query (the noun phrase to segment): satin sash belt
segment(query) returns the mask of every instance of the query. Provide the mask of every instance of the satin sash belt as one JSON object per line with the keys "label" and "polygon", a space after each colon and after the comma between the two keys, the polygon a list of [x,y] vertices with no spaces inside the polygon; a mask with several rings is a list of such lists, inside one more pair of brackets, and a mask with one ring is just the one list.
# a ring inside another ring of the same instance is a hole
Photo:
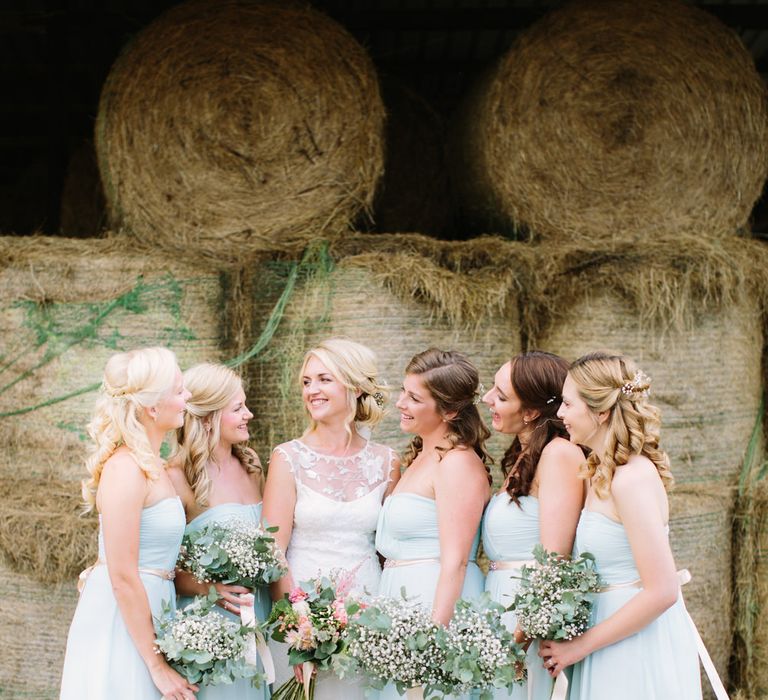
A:
{"label": "satin sash belt", "polygon": [[[687,619],[695,638],[698,655],[709,681],[718,700],[729,700],[728,695],[695,624],[688,611],[684,608]],[[551,700],[565,700],[567,693],[568,683],[564,673],[560,673],[557,677]],[[639,579],[627,583],[607,585],[599,589],[598,593],[603,593],[628,588],[642,589],[642,583]],[[681,586],[691,581],[691,575],[687,568],[676,572]]]}
{"label": "satin sash belt", "polygon": [[389,568],[412,565],[427,563],[439,563],[439,558],[422,558],[420,559],[400,560],[390,559],[386,559],[384,566],[385,569]]}
{"label": "satin sash belt", "polygon": [[[139,567],[137,571],[141,574],[144,574],[156,576],[165,580],[172,581],[175,577],[175,570],[166,570],[150,568]],[[107,563],[100,559],[98,559],[94,564],[86,568],[79,574],[77,586],[78,592],[81,593],[87,579],[96,566],[105,566]]]}
{"label": "satin sash belt", "polygon": [[[440,558],[422,558],[420,559],[412,559],[404,560],[386,559],[384,566],[385,569],[396,567],[406,566],[427,563],[440,563]],[[476,563],[476,560],[469,560],[468,563]]]}
{"label": "satin sash belt", "polygon": [[502,561],[490,561],[489,567],[489,571],[510,570],[518,570],[525,566],[533,566],[536,564],[535,560],[506,560]]}

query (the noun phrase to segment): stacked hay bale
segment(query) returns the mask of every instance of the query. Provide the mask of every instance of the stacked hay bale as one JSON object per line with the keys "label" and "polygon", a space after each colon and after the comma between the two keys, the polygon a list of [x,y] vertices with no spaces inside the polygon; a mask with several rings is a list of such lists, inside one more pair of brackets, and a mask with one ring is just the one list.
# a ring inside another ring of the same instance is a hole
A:
{"label": "stacked hay bale", "polygon": [[[299,436],[306,426],[298,374],[305,351],[325,338],[344,335],[371,347],[377,354],[381,373],[392,388],[388,416],[373,437],[397,448],[404,448],[410,438],[399,430],[399,417],[394,405],[407,361],[416,353],[432,346],[463,351],[477,364],[484,385],[490,386],[496,369],[521,349],[518,297],[529,268],[524,246],[495,239],[480,239],[465,243],[439,243],[420,235],[378,235],[354,239],[304,260],[295,286],[289,291],[277,330],[266,352],[249,366],[249,398],[255,414],[253,435],[263,459],[276,443]],[[287,263],[268,263],[254,271],[255,328],[264,327],[278,297],[287,287],[291,266]],[[498,458],[507,441],[496,436],[494,452]]]}
{"label": "stacked hay bale", "polygon": [[459,114],[451,151],[467,217],[501,232],[540,241],[535,313],[530,313],[532,344],[571,358],[605,347],[632,355],[653,379],[653,401],[663,409],[662,445],[669,452],[678,487],[671,499],[671,540],[678,564],[691,569],[694,581],[684,591],[688,605],[724,679],[731,645],[731,528],[738,471],[756,421],[760,400],[765,251],[756,242],[736,237],[761,192],[768,167],[768,112],[765,87],[747,50],[732,32],[705,12],[682,2],[663,0],[646,2],[585,0],[566,4],[530,28],[476,87]]}
{"label": "stacked hay bale", "polygon": [[[80,481],[84,476],[85,432],[105,362],[115,351],[149,345],[165,345],[175,351],[182,367],[204,360],[221,360],[226,345],[221,331],[223,295],[219,271],[193,261],[166,260],[112,240],[83,240],[36,238],[0,238],[0,441],[4,445],[0,462],[0,533],[1,582],[0,633],[5,661],[0,667],[0,686],[4,691],[38,683],[29,692],[32,697],[53,697],[58,686],[66,632],[76,601],[74,582],[77,572],[96,557],[96,519],[79,517]],[[56,601],[49,610],[40,601]],[[16,626],[21,609],[25,624]]]}
{"label": "stacked hay bale", "polygon": [[760,304],[767,296],[762,270],[768,261],[766,247],[750,239],[715,240],[685,235],[651,244],[627,244],[609,249],[604,246],[563,245],[555,256],[542,254],[539,299],[539,319],[545,319],[534,333],[536,345],[571,359],[602,347],[632,356],[653,380],[651,401],[662,409],[662,447],[668,452],[676,482],[670,501],[671,545],[678,565],[690,569],[694,581],[684,589],[686,601],[720,673],[725,679],[731,644],[731,530],[735,490],[744,455],[760,415],[762,331]]}
{"label": "stacked hay bale", "polygon": [[373,66],[364,49],[338,24],[304,4],[238,0],[193,0],[170,9],[140,33],[116,61],[103,88],[96,127],[96,148],[112,225],[171,248],[204,248],[219,256],[236,257],[255,250],[302,248],[311,237],[340,235],[358,215],[370,210],[377,181],[382,171],[384,111]]}
{"label": "stacked hay bale", "polygon": [[653,236],[692,233],[729,234],[744,225],[761,190],[768,166],[768,149],[765,88],[751,57],[736,35],[703,10],[677,1],[588,0],[565,5],[529,28],[476,88],[462,109],[454,140],[454,175],[467,215],[485,229],[558,240],[579,238],[611,240],[628,237],[650,241]]}

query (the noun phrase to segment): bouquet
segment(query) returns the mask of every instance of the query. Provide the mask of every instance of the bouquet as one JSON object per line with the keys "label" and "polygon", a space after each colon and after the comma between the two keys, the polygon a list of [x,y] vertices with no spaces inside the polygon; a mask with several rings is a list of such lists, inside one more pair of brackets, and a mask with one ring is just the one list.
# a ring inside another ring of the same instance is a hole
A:
{"label": "bouquet", "polygon": [[302,583],[284,598],[275,603],[266,625],[273,639],[289,644],[288,659],[291,665],[303,665],[304,686],[293,677],[272,694],[273,700],[297,700],[303,696],[307,700],[314,696],[314,670],[327,670],[331,668],[333,657],[343,651],[346,645],[346,629],[350,618],[360,610],[360,604],[348,596],[349,589],[354,578],[354,572],[345,574],[315,579]]}
{"label": "bouquet", "polygon": [[162,619],[155,620],[157,653],[163,653],[171,666],[191,683],[207,685],[230,684],[236,680],[250,678],[253,685],[257,686],[264,680],[256,665],[245,660],[249,630],[233,620],[212,610],[219,597],[213,589],[208,596],[196,598],[193,602],[174,613],[168,604],[164,605]]}
{"label": "bouquet", "polygon": [[361,673],[372,687],[380,689],[392,681],[401,695],[405,693],[429,697],[435,694],[439,695],[450,686],[450,676],[443,670],[447,662],[445,650],[437,641],[439,626],[431,618],[430,612],[404,596],[401,600],[382,597],[373,600],[351,621],[347,634],[346,652],[335,660],[335,671],[342,677],[355,672]]}
{"label": "bouquet", "polygon": [[570,640],[584,633],[588,627],[593,603],[591,594],[600,589],[600,579],[595,567],[594,556],[587,552],[574,559],[565,559],[555,553],[548,553],[539,543],[533,551],[537,566],[524,566],[521,571],[522,577],[521,587],[510,608],[516,612],[519,627],[528,637],[550,640]]}
{"label": "bouquet", "polygon": [[200,582],[220,582],[253,588],[276,581],[287,572],[285,559],[271,534],[278,528],[265,528],[248,520],[232,519],[223,524],[212,522],[198,530],[184,535],[179,562],[179,566],[193,574]]}
{"label": "bouquet", "polygon": [[481,690],[480,699],[493,698],[492,689],[505,689],[511,693],[514,684],[524,682],[526,677],[525,665],[526,653],[523,646],[515,642],[513,633],[507,628],[502,620],[505,607],[490,600],[486,593],[477,601],[458,600],[453,616],[447,627],[438,629],[437,642],[442,647],[445,658],[442,667],[446,676],[444,691],[459,694],[468,693],[474,689]]}

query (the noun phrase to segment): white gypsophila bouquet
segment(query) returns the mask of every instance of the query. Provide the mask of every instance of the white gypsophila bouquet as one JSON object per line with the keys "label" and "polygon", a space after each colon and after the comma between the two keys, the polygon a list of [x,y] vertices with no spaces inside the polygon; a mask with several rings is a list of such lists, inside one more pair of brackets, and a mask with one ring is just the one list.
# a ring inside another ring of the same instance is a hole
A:
{"label": "white gypsophila bouquet", "polygon": [[492,689],[506,689],[510,694],[515,683],[523,683],[526,678],[525,663],[526,653],[523,645],[516,643],[512,633],[501,620],[506,607],[492,601],[486,592],[477,601],[459,600],[456,605],[453,616],[447,627],[438,629],[437,642],[443,648],[445,656],[443,667],[446,677],[446,691],[457,695],[480,689],[480,700],[493,697]]}
{"label": "white gypsophila bouquet", "polygon": [[284,557],[272,535],[278,528],[266,528],[247,520],[234,518],[223,523],[212,522],[199,529],[185,534],[179,558],[179,566],[193,574],[201,582],[220,582],[245,586],[251,588],[278,580],[286,573],[287,568]]}
{"label": "white gypsophila bouquet", "polygon": [[381,689],[391,681],[402,696],[409,688],[422,687],[425,697],[441,695],[448,679],[443,669],[446,659],[445,651],[437,642],[438,625],[431,619],[430,612],[414,602],[406,599],[403,592],[403,599],[381,597],[361,605],[362,611],[350,620],[347,632],[347,648],[335,661],[334,669],[341,678],[356,673],[361,675],[372,688]]}
{"label": "white gypsophila bouquet", "polygon": [[183,608],[173,611],[168,604],[164,606],[162,618],[155,620],[157,653],[162,653],[172,667],[191,683],[205,685],[229,684],[240,679],[250,679],[253,685],[258,686],[265,679],[256,666],[247,662],[245,656],[248,635],[253,631],[213,609],[219,597],[213,589],[208,596],[200,596]]}
{"label": "white gypsophila bouquet", "polygon": [[584,552],[574,559],[566,559],[556,553],[547,552],[539,543],[534,550],[535,566],[524,566],[521,570],[521,586],[510,608],[515,611],[520,629],[530,638],[553,640],[570,640],[584,633],[588,627],[593,603],[591,595],[600,589],[600,578],[595,568],[595,560],[592,554]]}

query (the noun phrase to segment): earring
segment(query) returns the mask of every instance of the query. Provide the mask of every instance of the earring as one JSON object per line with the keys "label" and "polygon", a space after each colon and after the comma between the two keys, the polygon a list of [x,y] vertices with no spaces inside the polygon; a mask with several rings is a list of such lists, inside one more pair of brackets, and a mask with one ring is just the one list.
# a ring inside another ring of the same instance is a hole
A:
{"label": "earring", "polygon": [[525,419],[523,419],[524,425],[528,425],[529,423],[529,421]]}

